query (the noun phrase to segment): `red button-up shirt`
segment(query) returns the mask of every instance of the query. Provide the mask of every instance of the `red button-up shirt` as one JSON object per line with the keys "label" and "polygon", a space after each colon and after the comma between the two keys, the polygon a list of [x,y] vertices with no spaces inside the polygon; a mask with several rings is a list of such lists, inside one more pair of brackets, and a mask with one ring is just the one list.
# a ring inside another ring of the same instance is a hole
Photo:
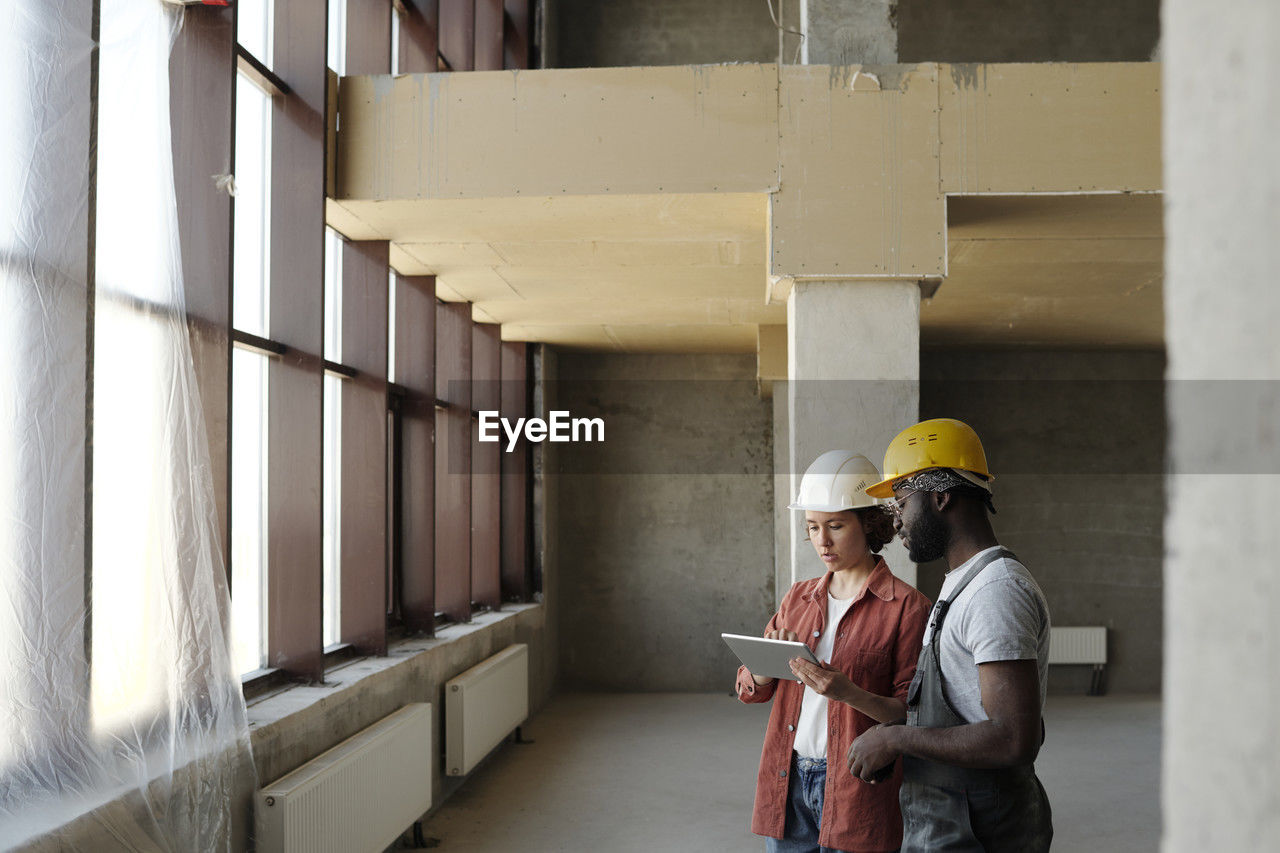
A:
{"label": "red button-up shirt", "polygon": [[[831,663],[849,676],[852,682],[872,694],[896,697],[904,701],[916,667],[931,603],[924,595],[894,576],[880,558],[869,579],[837,626]],[[872,786],[854,778],[847,768],[846,752],[854,739],[877,722],[843,702],[828,701],[828,761],[819,842],[821,846],[854,853],[897,850],[902,840],[902,820],[897,802],[902,770],[899,760],[890,779]],[[778,680],[759,687],[745,667],[739,667],[736,688],[741,702],[756,703],[775,698],[763,746],[751,828],[755,834],[783,838],[792,751],[805,686],[796,681]],[[821,577],[793,584],[765,630],[784,629],[795,632],[813,650],[826,629],[827,595],[831,571]]]}

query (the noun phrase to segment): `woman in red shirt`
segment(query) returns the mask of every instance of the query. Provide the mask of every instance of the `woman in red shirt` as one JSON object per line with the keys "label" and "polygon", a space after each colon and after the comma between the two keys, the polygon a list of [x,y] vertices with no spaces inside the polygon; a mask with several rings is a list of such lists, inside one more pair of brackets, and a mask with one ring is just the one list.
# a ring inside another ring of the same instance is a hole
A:
{"label": "woman in red shirt", "polygon": [[864,457],[847,451],[831,451],[820,456],[804,474],[798,499],[790,508],[804,510],[808,539],[828,570],[822,576],[794,583],[765,629],[764,637],[805,642],[823,664],[819,666],[797,658],[790,664],[799,682],[754,677],[744,666],[738,671],[737,694],[743,703],[774,702],[761,756],[751,831],[767,837],[768,850],[789,853],[804,851],[894,851],[900,846],[903,826],[897,800],[902,768],[896,762],[889,777],[878,784],[866,784],[846,771],[844,757],[854,738],[877,723],[904,718],[906,694],[915,669],[930,608],[929,599],[893,575],[877,552],[895,536],[890,514],[863,490],[880,479],[878,469]]}

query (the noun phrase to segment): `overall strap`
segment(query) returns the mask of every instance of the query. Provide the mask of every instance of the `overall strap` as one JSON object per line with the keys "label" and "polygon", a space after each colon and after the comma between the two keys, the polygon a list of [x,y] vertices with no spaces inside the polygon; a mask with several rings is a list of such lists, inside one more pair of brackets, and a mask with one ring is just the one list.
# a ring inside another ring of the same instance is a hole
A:
{"label": "overall strap", "polygon": [[931,620],[931,643],[936,646],[941,628],[951,604],[978,574],[994,561],[1003,558],[1018,559],[1011,551],[1001,545],[987,551],[967,573],[957,585],[950,598],[946,599],[940,599],[935,606]]}

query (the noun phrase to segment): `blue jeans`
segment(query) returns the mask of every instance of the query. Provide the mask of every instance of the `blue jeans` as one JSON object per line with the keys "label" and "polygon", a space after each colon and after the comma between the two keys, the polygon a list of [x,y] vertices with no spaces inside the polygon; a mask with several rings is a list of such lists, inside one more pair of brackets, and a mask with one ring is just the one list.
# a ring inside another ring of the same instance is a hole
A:
{"label": "blue jeans", "polygon": [[819,840],[826,774],[826,759],[801,758],[793,752],[788,789],[788,797],[783,840],[766,838],[767,853],[828,853],[829,848],[820,847]]}

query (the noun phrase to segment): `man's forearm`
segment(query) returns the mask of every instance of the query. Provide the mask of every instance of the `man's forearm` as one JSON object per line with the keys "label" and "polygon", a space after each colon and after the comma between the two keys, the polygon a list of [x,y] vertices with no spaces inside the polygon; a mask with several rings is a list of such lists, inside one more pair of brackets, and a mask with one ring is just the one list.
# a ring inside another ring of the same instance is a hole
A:
{"label": "man's forearm", "polygon": [[927,728],[911,726],[895,726],[890,729],[895,746],[904,754],[940,763],[962,767],[987,769],[1007,767],[1033,762],[1038,749],[1019,742],[1019,736],[1008,727],[991,720],[943,728]]}

